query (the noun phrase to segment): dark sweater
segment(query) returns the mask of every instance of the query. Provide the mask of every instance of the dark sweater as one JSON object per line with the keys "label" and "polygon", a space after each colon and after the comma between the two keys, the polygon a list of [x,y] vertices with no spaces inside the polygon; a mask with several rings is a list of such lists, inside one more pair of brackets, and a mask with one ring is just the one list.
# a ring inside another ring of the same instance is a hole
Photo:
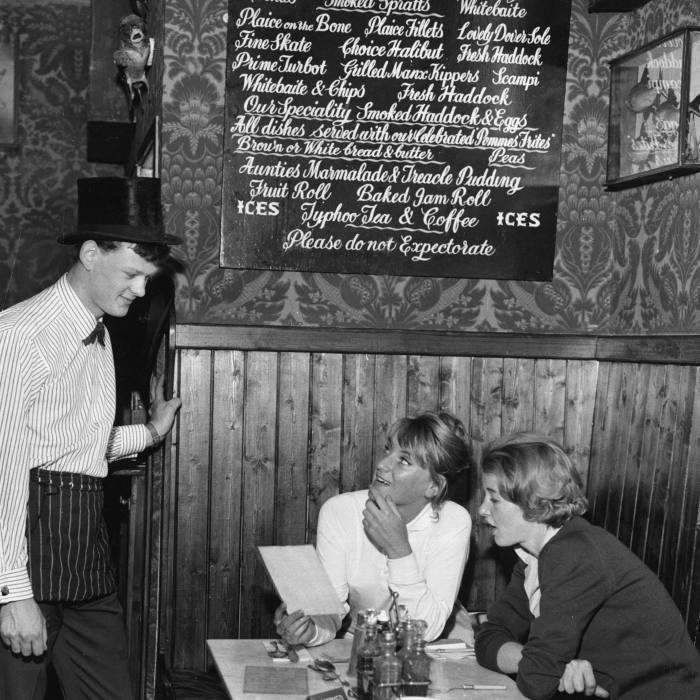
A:
{"label": "dark sweater", "polygon": [[533,618],[523,586],[525,566],[524,562],[517,563],[507,589],[488,611],[488,620],[478,632],[475,643],[477,660],[482,666],[499,671],[496,661],[498,649],[506,642],[514,641],[524,645],[516,682],[523,695],[537,700],[554,697],[566,664],[573,659],[586,659],[592,664],[598,685],[605,688],[613,699],[636,700],[700,700],[700,656],[691,642],[678,609],[657,577],[614,536],[576,516],[564,525],[543,548],[538,559],[538,572],[541,596],[539,618]]}

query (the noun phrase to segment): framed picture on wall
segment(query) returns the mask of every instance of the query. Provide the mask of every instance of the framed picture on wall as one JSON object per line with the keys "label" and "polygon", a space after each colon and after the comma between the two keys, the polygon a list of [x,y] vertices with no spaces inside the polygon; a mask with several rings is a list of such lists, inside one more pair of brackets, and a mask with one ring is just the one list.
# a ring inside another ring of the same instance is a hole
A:
{"label": "framed picture on wall", "polygon": [[17,34],[0,34],[0,147],[16,146],[17,136],[17,80],[16,76],[17,56]]}
{"label": "framed picture on wall", "polygon": [[610,189],[620,189],[700,171],[700,27],[688,27],[667,35],[637,50],[624,55],[611,62],[611,83],[607,173],[606,186]]}

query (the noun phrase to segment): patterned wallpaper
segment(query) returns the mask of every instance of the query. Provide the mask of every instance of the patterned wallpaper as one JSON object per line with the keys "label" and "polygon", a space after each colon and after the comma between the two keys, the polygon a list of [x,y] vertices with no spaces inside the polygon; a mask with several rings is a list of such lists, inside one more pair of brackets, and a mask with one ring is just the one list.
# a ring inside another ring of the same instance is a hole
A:
{"label": "patterned wallpaper", "polygon": [[[162,151],[163,198],[169,228],[186,240],[178,253],[186,267],[176,286],[179,322],[491,331],[577,333],[700,333],[698,294],[700,278],[700,175],[612,193],[603,190],[606,155],[608,60],[685,24],[700,24],[700,4],[695,0],[653,0],[635,13],[587,13],[588,0],[574,0],[573,5],[560,184],[560,204],[554,278],[548,283],[234,270],[219,268],[219,243],[226,36],[224,0],[165,0],[165,22]],[[68,259],[67,251],[53,242],[58,232],[75,223],[75,179],[82,176],[120,174],[113,166],[85,163],[85,130],[90,39],[89,7],[84,4],[28,4],[0,6],[0,28],[11,28],[20,35],[19,87],[19,148],[0,151],[0,309],[35,292],[60,275]]]}
{"label": "patterned wallpaper", "polygon": [[574,0],[572,17],[561,175],[561,190],[554,278],[551,283],[250,271],[218,267],[226,33],[223,17],[227,4],[219,0],[167,0],[163,159],[164,201],[170,203],[169,226],[187,239],[182,254],[188,269],[178,284],[178,321],[200,323],[443,329],[467,331],[564,332],[603,333],[700,332],[696,299],[700,266],[697,234],[700,230],[700,178],[694,176],[617,193],[604,192],[608,106],[608,60],[686,23],[700,23],[700,4],[695,0],[654,0],[635,13],[587,13],[588,0]]}
{"label": "patterned wallpaper", "polygon": [[114,166],[86,163],[87,86],[90,57],[90,7],[84,3],[41,5],[28,1],[21,5],[0,3],[0,35],[11,32],[19,39],[19,55],[15,73],[18,86],[18,142],[15,148],[0,148],[0,310],[32,295],[56,279],[66,268],[70,259],[70,248],[56,244],[55,239],[63,229],[74,227],[76,220],[76,181],[77,177],[122,174]]}
{"label": "patterned wallpaper", "polygon": [[[612,263],[609,282],[604,286],[602,299],[610,303],[609,330],[614,333],[700,333],[700,174],[643,187],[627,190],[615,196],[612,214],[605,219],[611,243]],[[700,2],[695,0],[653,0],[641,10],[631,14],[625,26],[625,51],[636,48],[681,26],[700,25]]]}

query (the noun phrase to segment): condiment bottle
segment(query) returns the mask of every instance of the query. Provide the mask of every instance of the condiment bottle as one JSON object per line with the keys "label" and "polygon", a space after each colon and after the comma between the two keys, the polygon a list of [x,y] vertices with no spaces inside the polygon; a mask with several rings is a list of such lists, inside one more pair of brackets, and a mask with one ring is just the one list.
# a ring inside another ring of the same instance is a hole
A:
{"label": "condiment bottle", "polygon": [[400,622],[397,632],[397,655],[401,657],[401,651],[407,643],[407,638],[412,634],[413,626],[413,619],[407,618]]}
{"label": "condiment bottle", "polygon": [[365,624],[363,644],[358,648],[356,665],[357,673],[357,682],[358,700],[371,700],[372,696],[372,690],[374,666],[375,659],[379,656],[380,650],[378,638],[378,631],[376,620],[368,617]]}
{"label": "condiment bottle", "polygon": [[397,656],[402,663],[409,650],[413,648],[414,620],[410,619],[402,623],[399,634],[397,636]]}
{"label": "condiment bottle", "polygon": [[397,605],[397,622],[395,631],[397,638],[397,651],[402,647],[405,633],[405,627],[408,622],[410,622],[410,617],[406,606],[402,605]]}
{"label": "condiment bottle", "polygon": [[353,635],[353,641],[348,669],[348,675],[354,675],[357,670],[357,662],[358,654],[364,643],[366,634],[366,629],[368,622],[376,626],[376,611],[373,609],[367,609],[358,612],[355,622],[355,627]]}
{"label": "condiment bottle", "polygon": [[374,668],[372,692],[372,700],[390,700],[398,695],[401,683],[401,663],[396,654],[396,635],[391,631],[383,632],[380,639],[381,655],[374,662]]}
{"label": "condiment bottle", "polygon": [[[424,636],[425,624],[412,624],[411,635],[407,639],[401,658],[402,664],[401,676],[402,682],[402,691],[404,695],[419,696],[426,696],[430,680],[430,665],[431,661],[425,650],[425,641]],[[424,621],[413,621],[417,623]]]}

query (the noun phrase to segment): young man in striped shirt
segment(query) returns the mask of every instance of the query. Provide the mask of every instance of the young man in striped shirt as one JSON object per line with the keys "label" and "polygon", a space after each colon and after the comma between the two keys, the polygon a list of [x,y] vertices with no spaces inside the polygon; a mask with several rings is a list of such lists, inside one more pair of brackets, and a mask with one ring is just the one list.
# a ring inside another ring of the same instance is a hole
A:
{"label": "young man in striped shirt", "polygon": [[59,240],[77,245],[77,259],[65,275],[43,292],[0,313],[0,642],[0,697],[4,700],[43,700],[46,688],[46,667],[52,661],[66,699],[131,700],[123,617],[117,595],[102,511],[102,483],[109,461],[136,454],[158,443],[171,428],[180,405],[180,398],[164,399],[162,378],[153,395],[148,424],[115,427],[115,372],[110,337],[102,322],[104,315],[124,317],[135,299],[145,295],[148,279],[158,272],[169,253],[169,245],[181,241],[164,233],[160,210],[159,179],[89,178],[78,181],[79,229]]}

